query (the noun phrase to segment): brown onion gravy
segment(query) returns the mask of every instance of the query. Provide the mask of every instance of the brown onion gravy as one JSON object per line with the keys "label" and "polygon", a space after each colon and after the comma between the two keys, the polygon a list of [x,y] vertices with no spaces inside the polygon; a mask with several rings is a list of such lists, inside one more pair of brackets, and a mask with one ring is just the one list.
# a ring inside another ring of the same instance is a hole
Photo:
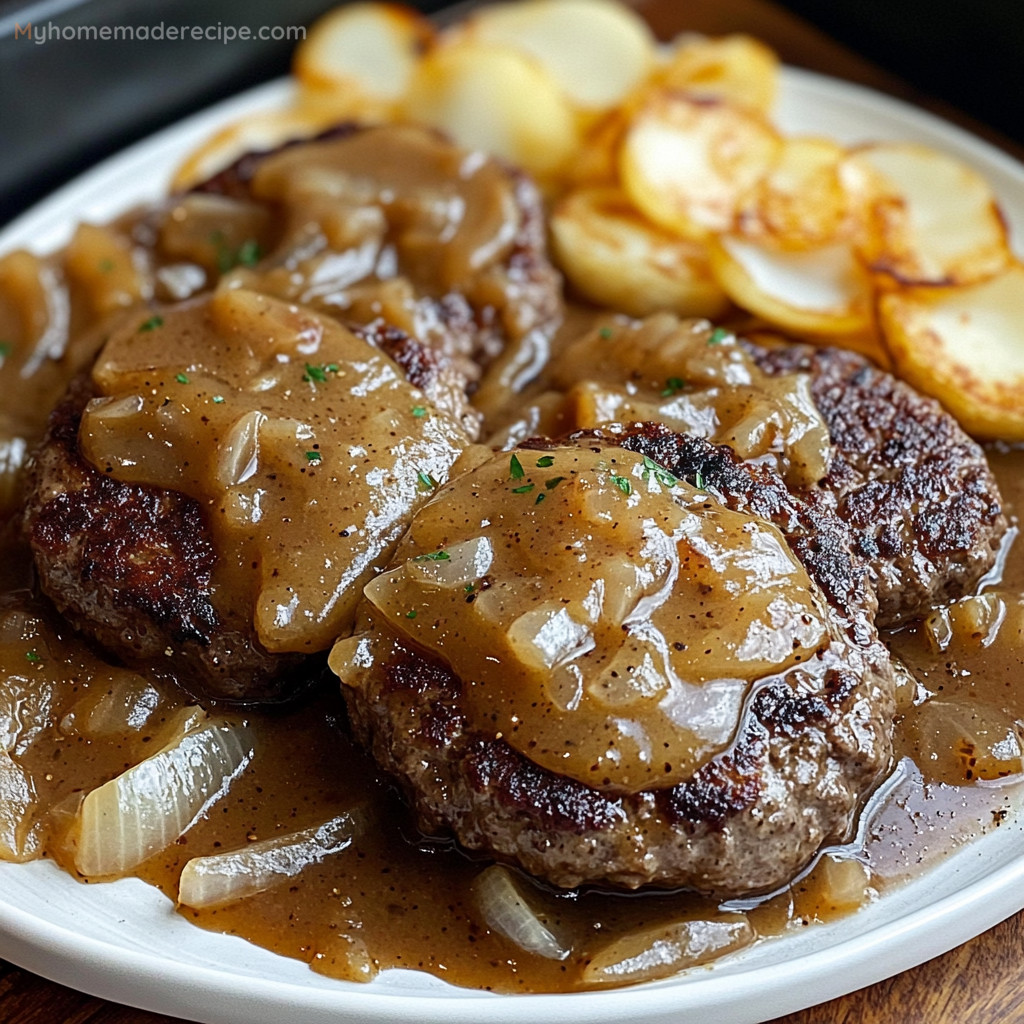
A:
{"label": "brown onion gravy", "polygon": [[[288,883],[220,909],[178,911],[202,928],[238,935],[333,977],[364,981],[385,968],[418,968],[456,985],[506,992],[575,991],[596,984],[585,972],[590,961],[619,937],[684,919],[723,915],[715,902],[686,893],[555,892],[520,879],[551,928],[572,943],[574,954],[561,962],[531,955],[485,926],[470,887],[485,865],[444,840],[420,836],[402,799],[348,735],[338,681],[326,672],[303,697],[285,708],[226,712],[226,718],[246,719],[255,735],[255,757],[235,783],[178,841],[134,872],[175,900],[185,862],[314,826],[348,809],[361,808],[369,824],[348,849],[304,870]],[[1016,799],[1024,738],[1024,691],[1017,685],[1024,667],[1023,542],[1014,535],[974,604],[966,602],[885,638],[912,675],[901,689],[896,731],[899,772],[865,810],[860,846],[848,848],[850,871],[827,857],[782,892],[741,907],[758,939],[845,915],[1005,819]],[[20,680],[40,696],[34,738],[15,753],[17,766],[34,788],[35,828],[19,838],[23,860],[40,853],[74,871],[65,840],[81,795],[118,775],[159,747],[175,711],[191,703],[183,693],[111,665],[75,635],[31,589],[29,558],[10,519],[0,535],[0,681]],[[142,299],[182,299],[205,286],[226,246],[236,251],[268,229],[249,208],[234,209],[235,229],[208,253],[179,238],[164,264],[139,275],[131,246],[148,229],[145,215],[106,229],[81,229],[62,265],[17,252],[0,260],[0,338],[14,344],[0,356],[0,385],[6,395],[0,417],[0,520],[12,510],[20,452],[38,438],[46,410],[128,312],[136,318]],[[994,446],[988,451],[1010,513],[1024,509],[1024,451]],[[137,701],[151,712],[142,727],[110,731],[111,706]],[[60,365],[48,358],[68,350]]]}

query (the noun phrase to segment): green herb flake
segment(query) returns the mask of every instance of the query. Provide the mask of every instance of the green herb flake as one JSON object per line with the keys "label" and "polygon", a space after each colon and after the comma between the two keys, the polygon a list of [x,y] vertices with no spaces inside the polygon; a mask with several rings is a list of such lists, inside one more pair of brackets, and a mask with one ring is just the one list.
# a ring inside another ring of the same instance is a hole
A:
{"label": "green herb flake", "polygon": [[554,461],[554,456],[543,456],[537,460],[536,465],[541,468],[548,468],[552,466]]}
{"label": "green herb flake", "polygon": [[237,257],[237,264],[248,267],[253,267],[258,263],[262,255],[261,249],[257,241],[252,238],[243,242],[238,250]]}
{"label": "green herb flake", "polygon": [[224,396],[217,395],[212,397],[212,402],[215,404],[221,404],[225,402]]}
{"label": "green herb flake", "polygon": [[732,332],[720,327],[713,330],[708,340],[708,345],[715,345],[719,344],[727,338],[731,336]]}
{"label": "green herb flake", "polygon": [[699,469],[695,474],[695,486],[698,490],[705,491],[706,489],[706,479],[703,473]]}
{"label": "green herb flake", "polygon": [[41,656],[34,650],[27,652],[25,656],[27,661],[34,664],[41,662],[42,660]]}
{"label": "green herb flake", "polygon": [[304,381],[308,382],[327,383],[327,371],[326,367],[305,363],[305,373],[303,377]]}
{"label": "green herb flake", "polygon": [[420,472],[417,474],[420,487],[425,490],[433,490],[438,486],[437,481],[428,473]]}
{"label": "green herb flake", "polygon": [[175,380],[179,383],[184,384],[188,384],[189,380],[188,376],[184,373],[179,373],[175,375]]}
{"label": "green herb flake", "polygon": [[607,327],[602,327],[599,331],[600,338],[604,340],[608,340],[612,338],[613,332],[611,328]]}
{"label": "green herb flake", "polygon": [[107,258],[99,261],[98,268],[101,273],[110,273],[114,268],[115,264],[111,259]]}
{"label": "green herb flake", "polygon": [[630,482],[627,478],[613,474],[609,478],[613,485],[619,489],[624,495],[629,496],[632,492],[632,487]]}
{"label": "green herb flake", "polygon": [[137,332],[142,333],[149,332],[163,326],[164,322],[163,317],[156,315],[143,322],[139,327]]}
{"label": "green herb flake", "polygon": [[0,341],[0,359],[5,359],[11,355],[14,347],[12,342],[8,341]]}
{"label": "green herb flake", "polygon": [[686,386],[684,381],[678,377],[671,377],[666,380],[666,386],[661,393],[661,397],[668,397],[673,396],[683,390]]}
{"label": "green herb flake", "polygon": [[446,561],[450,560],[450,555],[445,551],[439,550],[431,553],[420,554],[414,558],[414,562],[441,561]]}
{"label": "green herb flake", "polygon": [[563,477],[557,477],[549,479],[545,482],[545,486],[547,490],[551,490],[557,487],[565,478]]}
{"label": "green herb flake", "polygon": [[411,409],[413,417],[418,418],[424,418],[427,414],[427,409],[423,406],[415,406]]}
{"label": "green herb flake", "polygon": [[305,457],[308,463],[316,463],[322,461],[322,454],[318,451],[306,451]]}
{"label": "green herb flake", "polygon": [[517,494],[522,494],[529,493],[534,490],[535,485],[533,483],[529,483],[512,489],[512,493]]}
{"label": "green herb flake", "polygon": [[474,592],[475,588],[475,584],[471,582],[467,584],[464,588],[464,592],[469,593]]}
{"label": "green herb flake", "polygon": [[516,454],[512,454],[510,462],[510,478],[514,480],[522,479],[525,474],[524,470]]}
{"label": "green herb flake", "polygon": [[535,501],[535,505],[538,505],[546,499],[547,495],[545,492],[542,492],[537,495],[537,497]]}
{"label": "green herb flake", "polygon": [[649,481],[652,475],[662,486],[671,487],[678,485],[678,479],[672,474],[659,465],[647,456],[643,456],[643,463],[644,468],[642,476],[644,480]]}
{"label": "green herb flake", "polygon": [[417,610],[411,610],[406,613],[406,619],[415,619],[417,616]]}

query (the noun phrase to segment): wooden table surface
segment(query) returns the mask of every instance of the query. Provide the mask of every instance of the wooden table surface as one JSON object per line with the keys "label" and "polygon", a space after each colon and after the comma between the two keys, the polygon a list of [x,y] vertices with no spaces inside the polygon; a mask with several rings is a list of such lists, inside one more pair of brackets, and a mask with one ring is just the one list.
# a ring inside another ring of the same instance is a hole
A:
{"label": "wooden table surface", "polygon": [[[1024,911],[968,943],[903,974],[819,1006],[778,1019],[770,1024],[1002,1024],[1024,1020]],[[868,85],[921,105],[976,132],[1022,159],[1024,149],[941,103],[914,91],[904,82],[853,53],[768,0],[632,0],[662,35],[668,37],[683,29],[715,34],[742,31],[759,37],[773,46],[786,62]],[[0,961],[0,1024],[173,1024],[172,1018],[107,1002],[72,990]]]}

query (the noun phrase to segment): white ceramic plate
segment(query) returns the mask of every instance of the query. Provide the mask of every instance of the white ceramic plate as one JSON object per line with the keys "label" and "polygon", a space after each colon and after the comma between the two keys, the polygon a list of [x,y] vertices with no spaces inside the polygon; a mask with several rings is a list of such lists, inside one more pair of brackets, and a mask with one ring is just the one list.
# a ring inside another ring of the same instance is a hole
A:
{"label": "white ceramic plate", "polygon": [[[46,977],[105,998],[209,1024],[436,1024],[554,1024],[570,1020],[576,1024],[669,1024],[713,1014],[716,1024],[753,1024],[839,996],[923,962],[975,936],[1024,907],[1024,826],[1018,820],[967,846],[926,875],[848,918],[754,947],[714,967],[642,988],[587,994],[501,997],[453,988],[425,974],[389,971],[369,985],[336,982],[313,973],[302,963],[278,957],[236,938],[210,934],[186,923],[159,892],[134,879],[84,887],[45,861],[20,866],[0,863],[0,956]],[[285,104],[292,88],[284,81],[258,88],[158,134],[93,169],[0,232],[0,254],[21,245],[42,253],[65,244],[78,220],[104,221],[140,202],[160,197],[177,162],[215,129],[244,114]],[[977,167],[995,187],[1016,239],[1024,238],[1024,167],[975,137],[915,108],[865,89],[802,71],[786,68],[777,119],[785,131],[827,135],[846,143],[885,139],[915,140],[943,149]]]}

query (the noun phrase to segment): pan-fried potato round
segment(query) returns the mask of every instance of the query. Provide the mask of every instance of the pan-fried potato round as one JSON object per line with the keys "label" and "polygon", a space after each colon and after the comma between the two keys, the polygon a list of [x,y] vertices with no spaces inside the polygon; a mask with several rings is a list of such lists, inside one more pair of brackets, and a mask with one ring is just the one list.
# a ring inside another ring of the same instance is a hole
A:
{"label": "pan-fried potato round", "polygon": [[712,270],[717,281],[736,304],[793,335],[813,341],[824,342],[859,351],[884,364],[885,358],[875,333],[870,279],[858,261],[849,242],[838,242],[815,250],[783,251],[731,235],[722,235],[711,241],[708,248]]}
{"label": "pan-fried potato round", "polygon": [[743,236],[785,249],[812,249],[837,240],[846,232],[849,221],[849,204],[839,176],[839,167],[847,152],[838,144],[828,139],[809,137],[793,137],[783,141],[777,161],[765,177],[740,201],[736,219],[736,231]]}
{"label": "pan-fried potato round", "polygon": [[633,203],[655,223],[697,241],[731,226],[739,197],[750,190],[773,166],[782,142],[774,129],[761,116],[724,102],[702,99],[664,90],[652,92],[633,120],[622,143],[619,164],[623,186]]}
{"label": "pan-fried potato round", "polygon": [[309,138],[324,130],[339,119],[332,110],[312,111],[299,108],[251,115],[217,132],[190,155],[177,169],[172,179],[171,191],[184,191],[205,180],[225,168],[247,152],[269,150],[291,140]]}
{"label": "pan-fried potato round", "polygon": [[436,36],[430,22],[413,9],[398,4],[365,2],[351,4],[332,11],[315,23],[305,41],[296,49],[294,71],[301,84],[311,91],[354,94],[366,100],[395,104],[405,95],[420,55]]}
{"label": "pan-fried potato round", "polygon": [[1015,442],[1024,441],[1024,265],[1015,260],[1004,272],[982,283],[952,288],[915,287],[895,290],[880,299],[880,323],[898,375],[921,391],[941,401],[967,431],[975,436]]}
{"label": "pan-fried potato round", "polygon": [[656,80],[663,86],[701,96],[717,98],[767,114],[772,110],[778,91],[779,58],[768,46],[747,35],[737,34],[716,38],[708,38],[695,35],[684,36],[675,44],[664,67],[656,74]]}
{"label": "pan-fried potato round", "polygon": [[618,189],[608,188],[579,190],[562,199],[550,218],[555,259],[575,287],[590,300],[638,318],[666,309],[685,317],[715,317],[724,311],[729,301],[712,276],[703,245],[671,235],[642,218]]}
{"label": "pan-fried potato round", "polygon": [[470,38],[517,49],[536,59],[560,86],[573,105],[584,111],[603,111],[620,102],[651,70],[655,57],[655,40],[646,22],[628,7],[610,0],[526,0],[522,2],[496,4],[481,8],[468,19],[462,29]]}
{"label": "pan-fried potato round", "polygon": [[972,283],[994,275],[1008,265],[1011,255],[1005,227],[990,186],[981,175],[956,159],[919,144],[887,143],[862,147],[850,154],[841,167],[841,178],[857,208],[864,232],[860,242],[863,259],[883,278],[882,285],[907,284],[958,285]]}
{"label": "pan-fried potato round", "polygon": [[438,46],[423,59],[412,81],[403,107],[406,118],[444,130],[463,147],[481,150],[517,164],[541,176],[549,175],[565,163],[578,145],[577,123],[570,105],[556,82],[535,60],[510,47],[464,40]]}

